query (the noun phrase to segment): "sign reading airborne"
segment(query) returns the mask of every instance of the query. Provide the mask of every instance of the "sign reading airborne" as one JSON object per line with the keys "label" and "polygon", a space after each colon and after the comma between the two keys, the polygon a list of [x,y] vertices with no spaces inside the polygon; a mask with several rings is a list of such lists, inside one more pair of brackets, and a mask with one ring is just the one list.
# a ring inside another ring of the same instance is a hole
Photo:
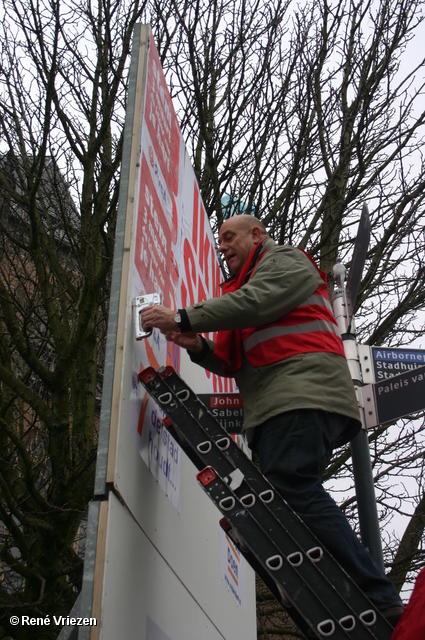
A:
{"label": "sign reading airborne", "polygon": [[425,365],[425,352],[421,350],[405,348],[392,348],[372,347],[371,352],[374,366],[375,378],[376,382],[398,375]]}

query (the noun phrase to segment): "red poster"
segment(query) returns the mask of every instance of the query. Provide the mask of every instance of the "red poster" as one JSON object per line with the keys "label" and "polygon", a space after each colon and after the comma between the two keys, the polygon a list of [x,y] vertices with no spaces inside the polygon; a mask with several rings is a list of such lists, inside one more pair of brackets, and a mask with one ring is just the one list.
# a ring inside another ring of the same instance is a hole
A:
{"label": "red poster", "polygon": [[147,84],[145,120],[158,162],[170,196],[177,194],[178,186],[180,131],[170,95],[168,90],[156,48],[151,44],[149,55],[149,64]]}
{"label": "red poster", "polygon": [[136,238],[135,259],[135,265],[145,288],[147,293],[162,292],[164,304],[169,305],[171,249],[171,229],[160,202],[158,195],[154,186],[148,164],[144,154],[142,154],[142,163]]}

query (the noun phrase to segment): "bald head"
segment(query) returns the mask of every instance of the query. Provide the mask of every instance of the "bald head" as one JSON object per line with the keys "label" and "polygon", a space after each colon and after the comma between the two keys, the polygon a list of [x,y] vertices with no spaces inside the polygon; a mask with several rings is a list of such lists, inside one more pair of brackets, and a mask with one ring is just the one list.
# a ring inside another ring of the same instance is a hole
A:
{"label": "bald head", "polygon": [[233,273],[239,273],[254,248],[268,237],[264,224],[254,216],[243,214],[242,215],[234,216],[225,221],[222,225],[219,232],[219,250],[223,255],[229,267]]}
{"label": "bald head", "polygon": [[261,233],[264,237],[268,237],[268,235],[264,223],[253,215],[245,214],[241,214],[239,215],[233,216],[223,222],[220,231],[229,228],[237,228],[241,229],[250,230],[258,227]]}

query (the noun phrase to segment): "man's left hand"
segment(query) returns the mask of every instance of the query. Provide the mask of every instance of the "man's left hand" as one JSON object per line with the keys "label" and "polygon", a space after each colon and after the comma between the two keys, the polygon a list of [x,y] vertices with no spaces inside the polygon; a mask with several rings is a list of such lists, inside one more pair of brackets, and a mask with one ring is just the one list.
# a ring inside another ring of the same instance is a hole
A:
{"label": "man's left hand", "polygon": [[162,332],[178,331],[180,329],[174,319],[176,312],[161,305],[153,305],[147,307],[141,311],[143,331],[149,331],[156,327]]}

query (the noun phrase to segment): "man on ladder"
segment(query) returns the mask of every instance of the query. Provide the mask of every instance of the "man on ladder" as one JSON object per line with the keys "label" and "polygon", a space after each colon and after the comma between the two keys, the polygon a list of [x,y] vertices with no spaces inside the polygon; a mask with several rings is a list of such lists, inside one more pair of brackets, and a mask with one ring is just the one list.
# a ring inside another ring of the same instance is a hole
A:
{"label": "man on ladder", "polygon": [[[222,297],[200,302],[176,312],[159,305],[148,307],[142,311],[143,328],[147,331],[156,326],[168,339],[187,349],[192,361],[219,375],[235,376],[244,404],[244,426],[251,448],[258,453],[261,471],[321,542],[388,620],[395,626],[403,611],[403,605],[394,586],[377,565],[358,539],[342,512],[322,486],[322,477],[331,457],[333,448],[347,443],[360,429],[359,411],[341,339],[328,297],[325,275],[304,251],[288,246],[277,246],[268,235],[262,222],[250,215],[238,215],[224,222],[219,231],[219,247],[233,275],[224,285]],[[215,331],[219,334],[215,343],[199,335]]]}

